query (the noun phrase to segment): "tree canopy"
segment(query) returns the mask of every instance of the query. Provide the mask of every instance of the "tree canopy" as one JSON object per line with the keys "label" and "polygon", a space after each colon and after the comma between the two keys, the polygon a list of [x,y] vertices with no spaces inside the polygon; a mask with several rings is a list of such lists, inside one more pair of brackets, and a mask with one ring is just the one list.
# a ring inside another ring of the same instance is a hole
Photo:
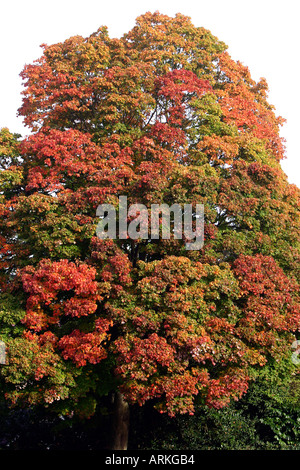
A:
{"label": "tree canopy", "polygon": [[[300,189],[289,183],[279,163],[286,155],[280,128],[283,121],[268,102],[268,88],[265,78],[255,83],[247,67],[231,58],[225,45],[204,28],[194,26],[189,18],[179,13],[173,17],[149,12],[137,18],[135,27],[120,39],[110,38],[106,26],[87,37],[75,36],[55,45],[43,45],[42,57],[24,68],[21,74],[24,81],[23,102],[19,112],[32,133],[24,139],[2,128],[0,138],[0,234],[1,338],[8,346],[8,366],[1,369],[3,387],[7,399],[13,404],[39,404],[57,409],[60,413],[92,416],[101,397],[118,389],[128,402],[142,405],[151,399],[155,408],[172,416],[179,413],[193,413],[196,402],[220,409],[241,397],[265,367],[276,367],[276,363],[285,361],[290,372],[291,345],[299,328],[299,211]],[[98,204],[109,203],[117,207],[119,195],[127,196],[129,204],[204,204],[204,246],[199,250],[187,251],[183,239],[101,240],[96,234]]]}

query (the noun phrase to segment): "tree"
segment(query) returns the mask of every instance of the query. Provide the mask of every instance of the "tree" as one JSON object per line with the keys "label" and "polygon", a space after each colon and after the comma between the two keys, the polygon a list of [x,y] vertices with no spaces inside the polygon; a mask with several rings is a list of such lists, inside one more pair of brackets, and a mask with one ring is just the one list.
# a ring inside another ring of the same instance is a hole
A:
{"label": "tree", "polygon": [[[231,59],[225,45],[204,28],[195,27],[189,18],[179,14],[172,18],[156,12],[140,16],[132,30],[119,39],[111,39],[105,26],[87,38],[76,36],[61,43],[43,47],[43,56],[33,64],[25,66],[21,75],[24,80],[23,104],[19,111],[32,134],[21,140],[4,128],[1,132],[1,286],[1,297],[5,306],[1,321],[11,324],[0,336],[7,342],[9,365],[1,370],[7,399],[14,405],[23,404],[49,406],[61,413],[89,417],[96,411],[101,396],[112,394],[117,412],[114,448],[126,448],[128,416],[128,405],[151,401],[157,410],[170,415],[193,413],[196,401],[218,409],[243,396],[264,367],[288,357],[299,325],[299,188],[289,184],[279,163],[284,156],[284,144],[280,136],[281,120],[267,100],[266,80],[254,81],[247,67]],[[148,208],[153,204],[205,204],[204,247],[200,250],[186,250],[185,239],[101,239],[96,236],[98,204],[109,203],[118,208],[118,196],[127,196],[129,204],[142,203]],[[13,314],[12,302],[18,302],[17,319]],[[10,332],[16,323],[19,331]]]}

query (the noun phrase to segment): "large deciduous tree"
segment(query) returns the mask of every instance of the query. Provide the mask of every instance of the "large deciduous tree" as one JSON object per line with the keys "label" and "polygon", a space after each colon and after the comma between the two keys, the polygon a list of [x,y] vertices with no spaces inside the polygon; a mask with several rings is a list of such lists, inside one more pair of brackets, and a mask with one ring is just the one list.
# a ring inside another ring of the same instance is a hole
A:
{"label": "large deciduous tree", "polygon": [[[2,128],[0,139],[1,192],[0,197],[1,338],[7,343],[8,365],[1,369],[5,397],[14,405],[45,405],[64,413],[88,417],[95,412],[101,396],[112,393],[119,413],[115,419],[117,448],[125,448],[129,405],[151,400],[155,408],[172,416],[178,413],[192,413],[196,402],[220,408],[241,397],[264,366],[290,359],[292,343],[299,328],[299,188],[289,184],[280,164],[285,152],[280,133],[281,118],[277,117],[268,101],[266,80],[254,82],[247,67],[231,59],[225,45],[204,28],[195,27],[189,18],[179,14],[172,18],[155,12],[140,16],[132,30],[119,39],[111,39],[105,26],[87,38],[76,36],[54,45],[43,45],[43,57],[23,69],[24,82],[23,103],[19,112],[32,133],[23,140]],[[118,196],[127,196],[129,204],[205,204],[204,246],[199,250],[186,250],[185,239],[99,239],[96,234],[98,204],[109,203],[118,207]]]}

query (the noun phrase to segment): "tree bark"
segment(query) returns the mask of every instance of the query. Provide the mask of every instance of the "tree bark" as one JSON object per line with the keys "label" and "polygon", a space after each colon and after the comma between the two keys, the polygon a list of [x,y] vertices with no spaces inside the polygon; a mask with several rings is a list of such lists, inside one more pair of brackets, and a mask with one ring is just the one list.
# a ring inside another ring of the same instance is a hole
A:
{"label": "tree bark", "polygon": [[127,450],[128,443],[129,427],[129,406],[120,392],[115,392],[113,400],[114,409],[113,413],[112,432],[112,443],[111,450]]}

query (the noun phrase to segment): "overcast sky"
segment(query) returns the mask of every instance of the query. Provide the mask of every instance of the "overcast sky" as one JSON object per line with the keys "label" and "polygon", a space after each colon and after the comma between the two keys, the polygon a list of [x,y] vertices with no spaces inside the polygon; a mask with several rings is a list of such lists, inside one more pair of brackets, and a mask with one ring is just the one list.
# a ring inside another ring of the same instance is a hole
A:
{"label": "overcast sky", "polygon": [[231,57],[249,67],[253,79],[266,78],[270,88],[269,102],[275,106],[276,114],[286,118],[287,122],[281,130],[281,134],[286,140],[286,159],[282,162],[282,166],[290,182],[300,187],[300,161],[298,148],[300,95],[299,86],[299,50],[300,46],[299,31],[299,0],[253,0],[249,1],[241,0],[154,0],[150,1],[142,0],[54,0],[50,2],[34,0],[8,0],[1,4],[0,51],[1,68],[0,81],[0,127],[7,127],[13,132],[18,132],[24,136],[30,131],[23,126],[22,119],[16,116],[21,100],[22,83],[19,75],[25,64],[31,63],[41,56],[40,43],[52,44],[63,41],[71,36],[77,35],[88,36],[104,25],[108,26],[110,37],[119,37],[134,26],[136,17],[148,11],[156,11],[171,16],[180,13],[191,17],[194,26],[202,26],[227,44]]}

